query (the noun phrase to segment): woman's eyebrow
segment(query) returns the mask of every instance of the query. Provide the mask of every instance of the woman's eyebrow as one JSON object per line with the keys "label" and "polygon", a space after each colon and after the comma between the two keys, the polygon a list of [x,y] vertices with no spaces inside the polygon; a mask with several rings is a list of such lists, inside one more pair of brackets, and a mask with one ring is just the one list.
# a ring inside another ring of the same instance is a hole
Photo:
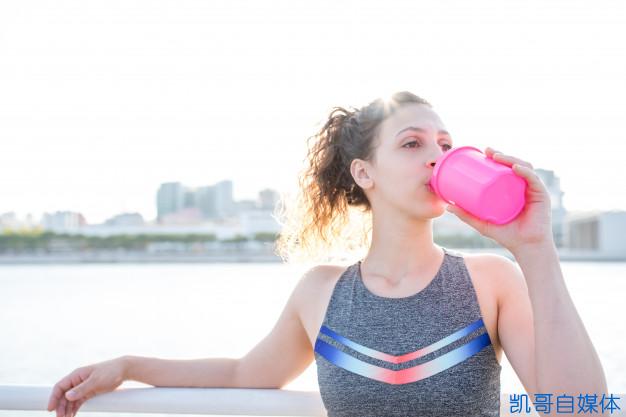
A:
{"label": "woman's eyebrow", "polygon": [[[426,130],[418,127],[409,126],[401,130],[396,134],[396,138],[401,134],[406,131],[410,131],[408,130],[415,131],[425,133],[426,133]],[[441,130],[437,133],[441,134],[445,134],[449,136],[450,136],[449,132],[445,130]]]}

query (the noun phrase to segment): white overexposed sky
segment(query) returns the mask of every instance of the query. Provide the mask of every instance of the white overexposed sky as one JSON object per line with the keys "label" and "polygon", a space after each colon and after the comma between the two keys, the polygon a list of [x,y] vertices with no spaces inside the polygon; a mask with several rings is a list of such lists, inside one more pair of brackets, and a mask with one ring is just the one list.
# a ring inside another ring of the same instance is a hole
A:
{"label": "white overexposed sky", "polygon": [[456,145],[490,146],[529,161],[537,168],[554,170],[560,178],[567,210],[626,209],[626,76],[626,6],[624,1],[418,1],[283,1],[237,0],[215,1],[80,0],[74,1],[0,1],[0,212],[15,211],[21,216],[59,210],[81,211],[92,224],[123,211],[140,211],[148,220],[156,217],[156,192],[161,182],[178,181],[190,186],[209,185],[226,178],[234,181],[234,199],[254,198],[260,189],[292,190],[305,155],[306,141],[335,105],[358,106],[397,90],[409,90],[429,100],[453,135]]}

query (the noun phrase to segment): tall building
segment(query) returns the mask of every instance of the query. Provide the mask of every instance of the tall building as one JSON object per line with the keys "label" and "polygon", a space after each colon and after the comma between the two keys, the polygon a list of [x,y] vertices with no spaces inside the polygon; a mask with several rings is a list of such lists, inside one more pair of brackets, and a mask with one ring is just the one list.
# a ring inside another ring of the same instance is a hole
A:
{"label": "tall building", "polygon": [[160,220],[166,215],[171,213],[175,213],[184,208],[185,200],[185,190],[180,182],[162,183],[157,193],[157,219]]}
{"label": "tall building", "polygon": [[216,201],[215,192],[215,188],[211,186],[204,186],[202,187],[198,187],[196,191],[196,203],[198,208],[202,214],[203,217],[209,219],[217,217],[217,210],[215,202]]}
{"label": "tall building", "polygon": [[235,205],[233,199],[233,185],[231,180],[226,180],[218,182],[214,185],[215,191],[215,205],[218,217],[223,218],[233,216],[235,213]]}
{"label": "tall building", "polygon": [[183,207],[181,208],[193,208],[197,207],[197,199],[196,192],[193,188],[184,187],[183,190]]}
{"label": "tall building", "polygon": [[[202,219],[221,219],[233,216],[236,212],[236,206],[233,200],[233,185],[231,180],[223,180],[211,186],[204,186],[195,188],[183,186],[180,182],[166,183],[161,185],[157,194],[157,209],[159,222],[166,218],[171,219],[178,218],[177,222],[181,222],[191,214],[195,222],[198,221],[198,215]],[[188,214],[180,216],[171,216],[179,212],[184,212]]]}
{"label": "tall building", "polygon": [[279,193],[271,189],[264,189],[259,192],[258,199],[258,205],[260,209],[265,210],[273,210],[278,202],[280,198]]}
{"label": "tall building", "polygon": [[209,219],[214,219],[230,217],[235,214],[235,204],[233,200],[233,188],[232,181],[228,180],[224,180],[219,182],[212,186],[207,186],[199,187],[194,191],[195,199],[195,205],[201,212],[204,218]]}

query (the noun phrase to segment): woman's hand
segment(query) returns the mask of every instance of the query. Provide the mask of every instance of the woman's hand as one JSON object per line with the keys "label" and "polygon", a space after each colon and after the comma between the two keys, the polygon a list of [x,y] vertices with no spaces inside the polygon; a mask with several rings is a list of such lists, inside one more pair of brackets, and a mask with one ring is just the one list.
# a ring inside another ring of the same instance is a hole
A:
{"label": "woman's hand", "polygon": [[73,371],[54,385],[48,404],[47,410],[52,411],[56,409],[56,417],[74,416],[82,404],[93,396],[115,390],[120,385],[125,381],[126,363],[124,357],[121,357],[110,360],[78,368]]}
{"label": "woman's hand", "polygon": [[448,205],[447,210],[453,213],[462,220],[477,230],[481,234],[494,240],[513,253],[520,248],[544,243],[553,244],[553,240],[551,220],[551,203],[549,194],[545,186],[533,169],[530,163],[509,155],[506,155],[487,147],[485,152],[488,157],[499,163],[512,167],[515,174],[525,179],[528,185],[526,189],[526,203],[521,213],[510,223],[500,225],[481,220],[455,205]]}

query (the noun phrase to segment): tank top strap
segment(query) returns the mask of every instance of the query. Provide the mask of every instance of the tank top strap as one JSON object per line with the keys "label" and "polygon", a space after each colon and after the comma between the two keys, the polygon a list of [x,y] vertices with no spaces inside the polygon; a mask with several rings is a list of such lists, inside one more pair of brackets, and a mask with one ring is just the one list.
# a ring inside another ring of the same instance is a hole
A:
{"label": "tank top strap", "polygon": [[478,297],[465,261],[464,255],[458,251],[445,248],[447,261],[445,273],[443,275],[441,280],[442,302],[445,302],[454,309],[457,316],[467,315],[470,319],[477,320],[482,318],[478,301]]}

